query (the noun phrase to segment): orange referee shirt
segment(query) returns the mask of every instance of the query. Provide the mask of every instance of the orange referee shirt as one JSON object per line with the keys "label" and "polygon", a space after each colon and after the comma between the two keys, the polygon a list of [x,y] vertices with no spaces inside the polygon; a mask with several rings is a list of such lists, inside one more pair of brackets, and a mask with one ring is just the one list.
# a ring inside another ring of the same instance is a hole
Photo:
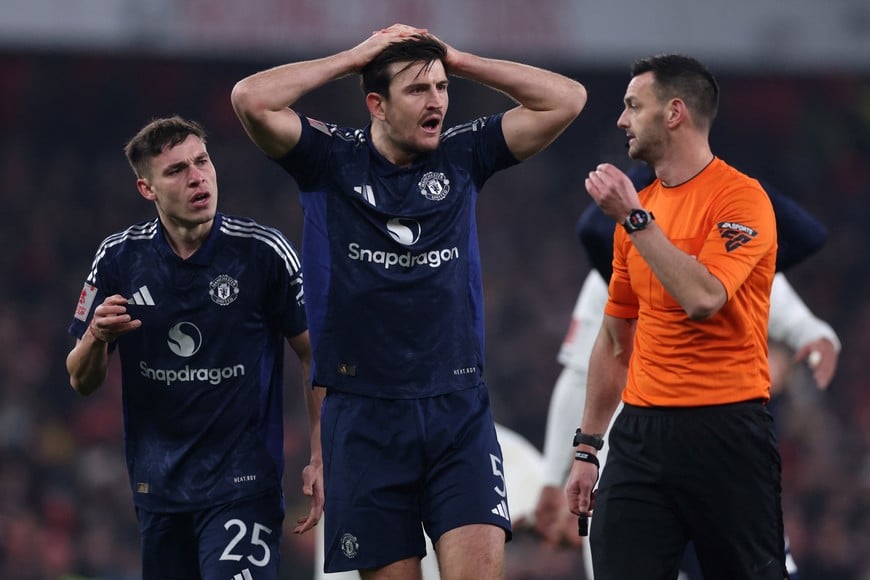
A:
{"label": "orange referee shirt", "polygon": [[728,300],[720,311],[706,321],[692,321],[659,282],[622,227],[615,228],[613,268],[606,314],[627,319],[638,318],[623,401],[636,406],[701,406],[769,398],[770,381],[768,367],[767,332],[770,292],[774,275],[777,240],[774,214],[769,198],[757,181],[741,173],[717,157],[698,175],[677,187],[665,187],[658,179],[639,193],[643,207],[653,212],[656,222],[671,242],[703,264],[726,288]]}

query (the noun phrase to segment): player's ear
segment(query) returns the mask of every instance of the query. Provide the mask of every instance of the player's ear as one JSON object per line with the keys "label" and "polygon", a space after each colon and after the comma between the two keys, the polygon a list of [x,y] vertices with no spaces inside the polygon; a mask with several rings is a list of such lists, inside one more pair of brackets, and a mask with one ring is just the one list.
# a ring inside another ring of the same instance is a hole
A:
{"label": "player's ear", "polygon": [[685,103],[682,99],[674,98],[667,104],[666,111],[666,121],[669,128],[674,128],[686,121],[688,111]]}
{"label": "player's ear", "polygon": [[154,201],[156,197],[148,180],[144,178],[138,178],[136,182],[137,189],[142,197],[150,201]]}
{"label": "player's ear", "polygon": [[383,96],[375,92],[371,92],[366,95],[366,105],[372,118],[376,118],[383,121],[385,117],[385,111],[384,107],[386,100]]}

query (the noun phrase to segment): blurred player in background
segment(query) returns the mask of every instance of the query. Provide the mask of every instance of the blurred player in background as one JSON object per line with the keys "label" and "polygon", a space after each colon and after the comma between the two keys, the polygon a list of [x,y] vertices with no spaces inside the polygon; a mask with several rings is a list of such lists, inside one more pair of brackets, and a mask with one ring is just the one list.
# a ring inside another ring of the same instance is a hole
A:
{"label": "blurred player in background", "polygon": [[[322,416],[325,484],[325,571],[360,570],[364,578],[419,578],[427,533],[433,541],[443,578],[502,578],[505,543],[511,534],[503,465],[484,379],[483,295],[474,207],[486,179],[544,149],[575,119],[586,103],[585,88],[574,80],[552,72],[513,62],[483,58],[451,48],[423,29],[398,24],[376,32],[354,48],[324,58],[278,66],[243,79],[232,89],[232,105],[252,140],[298,182],[304,213],[303,260],[314,363],[314,382],[328,388]],[[292,108],[306,94],[334,80],[360,72],[371,124],[364,129],[342,128],[305,117]],[[503,92],[517,103],[511,110],[442,130],[448,107],[448,74],[463,77]]]}
{"label": "blurred player in background", "polygon": [[[572,459],[572,450],[565,442],[565,434],[575,430],[576,414],[574,409],[583,407],[589,356],[603,317],[612,262],[613,222],[594,203],[586,208],[578,221],[578,236],[593,269],[587,275],[577,299],[570,324],[557,359],[564,367],[554,387],[549,407],[544,450],[544,483],[535,510],[535,529],[547,542],[583,546],[583,540],[578,536],[576,519],[567,509],[564,485]],[[792,363],[807,362],[819,389],[826,389],[833,377],[837,364],[840,342],[833,328],[813,314],[787,281],[784,271],[818,251],[827,239],[826,228],[795,202],[768,184],[764,184],[777,218],[778,245],[776,266],[778,272],[773,281],[768,332],[769,340],[781,342],[793,351]],[[655,177],[647,166],[636,166],[628,173],[638,191],[650,184]],[[685,560],[684,575],[699,579],[696,563]],[[588,546],[583,551],[587,577],[593,578]],[[787,553],[787,562],[792,580],[797,579],[795,561]],[[772,378],[772,390],[775,394],[784,381]],[[603,465],[608,447],[606,442],[598,456]],[[817,352],[818,360],[808,361],[811,352]]]}
{"label": "blurred player in background", "polygon": [[138,194],[155,205],[158,217],[107,237],[99,246],[69,330],[77,339],[66,360],[72,388],[88,396],[104,383],[111,353],[118,350],[122,373],[124,436],[129,474],[141,537],[142,577],[146,580],[174,578],[277,579],[284,512],[283,477],[283,375],[285,339],[301,361],[311,432],[311,462],[303,474],[305,493],[312,496],[310,512],[297,523],[296,533],[312,528],[319,520],[323,504],[318,392],[309,388],[310,349],[299,258],[283,234],[247,219],[217,213],[218,189],[215,168],[207,151],[205,132],[197,123],[173,116],[148,123],[126,146],[125,153],[135,174]]}

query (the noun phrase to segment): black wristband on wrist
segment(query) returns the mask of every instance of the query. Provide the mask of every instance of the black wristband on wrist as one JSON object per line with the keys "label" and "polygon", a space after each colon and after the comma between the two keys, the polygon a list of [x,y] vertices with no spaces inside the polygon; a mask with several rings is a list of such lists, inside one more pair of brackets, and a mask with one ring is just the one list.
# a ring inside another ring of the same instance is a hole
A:
{"label": "black wristband on wrist", "polygon": [[598,459],[596,455],[590,453],[579,451],[575,451],[575,460],[593,464],[600,470],[600,464]]}
{"label": "black wristband on wrist", "polygon": [[578,428],[575,433],[572,445],[575,447],[580,444],[588,445],[593,447],[597,450],[601,450],[604,444],[604,439],[599,436],[582,433],[580,429]]}

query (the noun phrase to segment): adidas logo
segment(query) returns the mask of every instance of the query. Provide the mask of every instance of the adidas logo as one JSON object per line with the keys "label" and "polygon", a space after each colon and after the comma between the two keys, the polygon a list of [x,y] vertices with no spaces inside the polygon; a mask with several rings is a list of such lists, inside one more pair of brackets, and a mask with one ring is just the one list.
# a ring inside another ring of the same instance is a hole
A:
{"label": "adidas logo", "polygon": [[371,185],[362,185],[360,186],[354,186],[354,191],[358,194],[362,196],[369,204],[376,207],[377,205],[374,196],[373,189]]}
{"label": "adidas logo", "polygon": [[142,286],[138,291],[134,293],[132,297],[128,301],[129,303],[142,306],[155,306],[155,303],[147,287],[148,286]]}
{"label": "adidas logo", "polygon": [[510,521],[510,519],[507,505],[505,500],[501,500],[490,512],[494,514],[503,517],[505,520]]}
{"label": "adidas logo", "polygon": [[241,572],[233,576],[231,580],[253,580],[253,577],[249,569],[246,568]]}

